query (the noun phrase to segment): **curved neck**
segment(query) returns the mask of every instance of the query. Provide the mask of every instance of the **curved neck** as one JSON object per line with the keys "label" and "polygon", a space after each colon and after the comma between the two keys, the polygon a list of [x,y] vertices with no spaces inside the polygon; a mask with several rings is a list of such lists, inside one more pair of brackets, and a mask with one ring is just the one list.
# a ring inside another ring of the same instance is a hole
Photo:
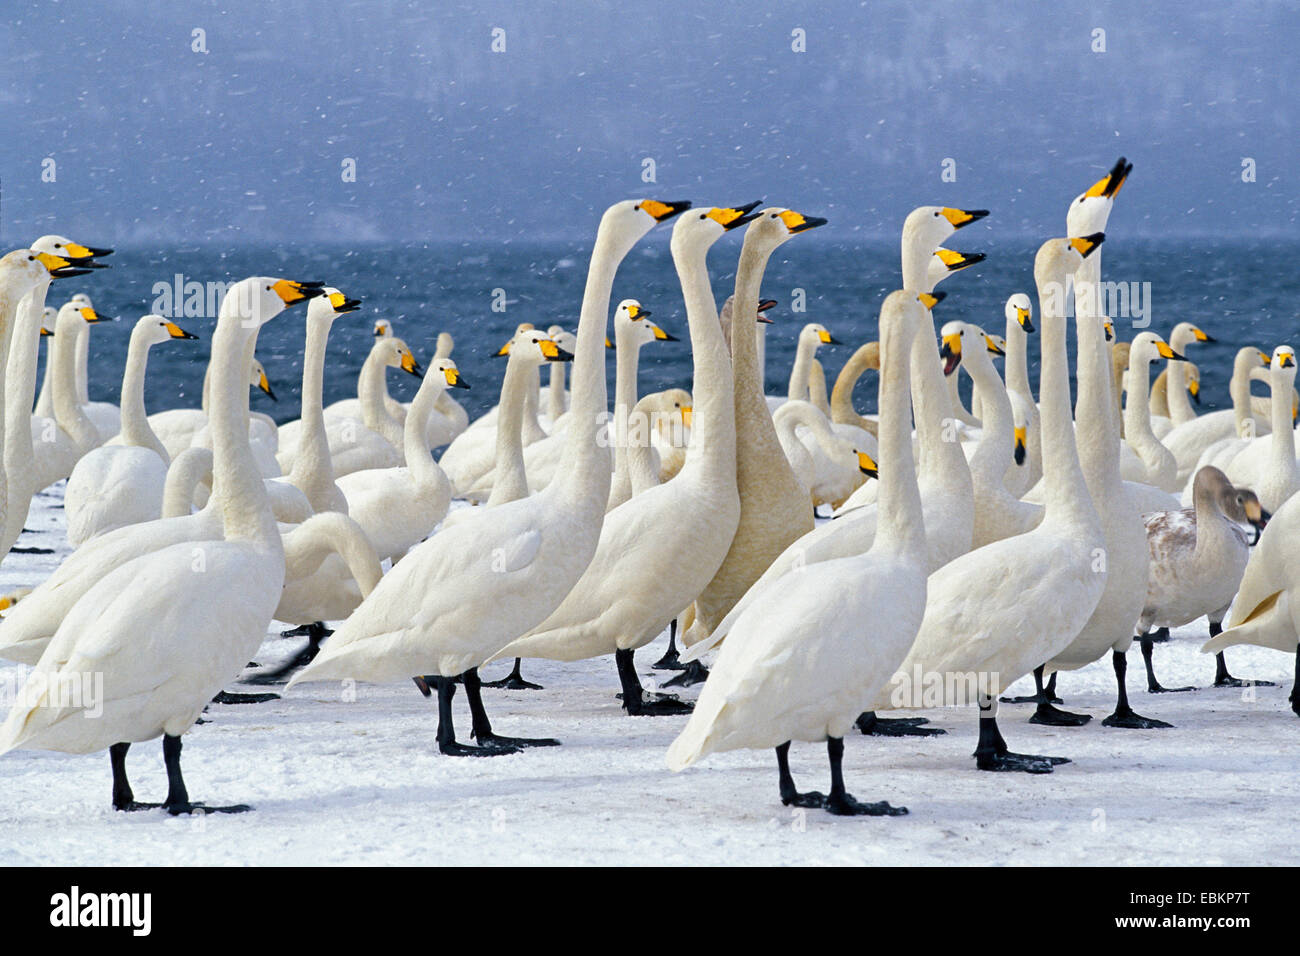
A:
{"label": "curved neck", "polygon": [[857,349],[839,373],[831,393],[830,404],[832,421],[843,424],[851,424],[865,429],[873,434],[878,434],[878,427],[877,423],[858,414],[852,403],[853,392],[859,379],[868,369],[880,369],[880,342],[868,342]]}
{"label": "curved neck", "polygon": [[407,469],[420,489],[435,489],[440,485],[446,486],[449,495],[450,489],[448,478],[434,460],[428,445],[427,434],[429,420],[434,411],[438,399],[447,386],[437,379],[445,379],[442,372],[435,367],[429,370],[409,408],[404,427],[403,449]]}
{"label": "curved neck", "polygon": [[1129,367],[1126,373],[1126,387],[1127,397],[1124,412],[1125,437],[1130,443],[1149,446],[1159,442],[1152,428],[1149,407],[1150,361],[1131,354]]}
{"label": "curved neck", "polygon": [[148,353],[150,345],[144,338],[144,330],[136,328],[131,335],[120,395],[121,427],[121,441],[126,445],[153,449],[165,463],[171,462],[168,453],[148,423],[144,400],[144,386]]}
{"label": "curved neck", "polygon": [[213,477],[213,453],[210,449],[199,446],[191,446],[180,453],[172,462],[167,473],[160,516],[165,518],[191,514],[196,489],[201,483],[210,485]]}

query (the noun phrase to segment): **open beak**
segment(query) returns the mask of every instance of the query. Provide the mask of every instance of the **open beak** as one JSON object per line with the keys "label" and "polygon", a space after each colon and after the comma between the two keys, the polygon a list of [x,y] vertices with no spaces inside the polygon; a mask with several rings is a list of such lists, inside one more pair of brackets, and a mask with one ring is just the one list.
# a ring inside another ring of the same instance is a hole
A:
{"label": "open beak", "polygon": [[988,210],[964,210],[948,207],[944,207],[940,212],[956,230],[966,225],[984,218],[988,216]]}
{"label": "open beak", "polygon": [[766,324],[772,324],[772,320],[767,317],[763,314],[778,305],[777,300],[765,299],[759,302],[757,309],[757,321]]}
{"label": "open beak", "polygon": [[34,257],[45,266],[54,279],[65,278],[89,274],[91,270],[79,262],[75,267],[69,259],[44,252],[37,252]]}
{"label": "open beak", "polygon": [[167,331],[173,339],[186,339],[195,340],[199,337],[184,330],[174,323],[169,321],[164,323]]}
{"label": "open beak", "polygon": [[751,213],[762,201],[757,201],[738,207],[713,207],[706,215],[722,226],[726,230],[730,231],[757,218],[757,214]]}
{"label": "open beak", "polygon": [[682,201],[664,202],[648,199],[641,202],[637,208],[651,216],[657,222],[662,223],[691,207],[691,201]]}
{"label": "open beak", "polygon": [[469,384],[465,382],[459,373],[458,369],[452,368],[444,369],[444,373],[448,386],[453,387],[466,389],[470,388]]}
{"label": "open beak", "polygon": [[1014,429],[1015,442],[1013,456],[1016,465],[1024,465],[1027,456],[1026,439],[1026,428],[1022,426]]}
{"label": "open beak", "polygon": [[944,376],[951,375],[960,363],[961,359],[961,335],[953,333],[942,337],[940,352],[940,357],[945,360],[944,369]]}
{"label": "open beak", "polygon": [[1071,238],[1067,241],[1083,258],[1087,258],[1104,240],[1104,233],[1098,232],[1085,237]]}
{"label": "open beak", "polygon": [[284,279],[275,282],[272,288],[284,303],[288,307],[307,300],[324,294],[324,282],[300,282]]}
{"label": "open beak", "polygon": [[878,478],[878,467],[876,462],[867,454],[859,451],[857,454],[859,470],[865,475],[870,478]]}
{"label": "open beak", "polygon": [[793,210],[788,209],[779,214],[781,219],[791,234],[803,232],[826,224],[827,219],[820,217],[808,217]]}

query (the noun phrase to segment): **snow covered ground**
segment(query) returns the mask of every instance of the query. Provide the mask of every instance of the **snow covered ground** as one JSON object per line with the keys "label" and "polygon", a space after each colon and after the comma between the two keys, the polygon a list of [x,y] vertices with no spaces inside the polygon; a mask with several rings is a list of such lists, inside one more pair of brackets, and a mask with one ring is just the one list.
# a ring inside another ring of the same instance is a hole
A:
{"label": "snow covered ground", "polygon": [[[1112,730],[1099,725],[1114,703],[1113,677],[1108,659],[1058,680],[1067,707],[1096,717],[1082,729],[1029,726],[1030,706],[1003,705],[1001,727],[1014,751],[1070,756],[1074,762],[1047,776],[985,774],[974,770],[975,715],[959,709],[928,714],[946,737],[889,739],[854,736],[846,741],[845,774],[856,797],[909,806],[907,817],[843,819],[781,807],[771,752],[717,754],[680,775],[665,770],[662,755],[687,718],[628,718],[620,712],[612,659],[567,664],[526,660],[523,673],[546,687],[544,692],[484,690],[497,733],[561,738],[563,746],[490,759],[447,759],[435,750],[436,707],[409,684],[358,686],[351,701],[336,687],[314,684],[269,704],[210,707],[208,720],[185,737],[184,768],[193,799],[255,806],[248,815],[170,818],[161,812],[121,814],[111,810],[108,757],[19,751],[0,757],[0,864],[117,865],[182,864],[1148,864],[1296,864],[1300,854],[1290,834],[1300,785],[1300,722],[1288,709],[1294,658],[1259,648],[1230,648],[1228,663],[1235,675],[1277,680],[1278,687],[1148,695],[1137,648],[1130,653],[1129,688],[1135,710],[1176,724],[1172,730]],[[0,593],[39,583],[66,553],[58,492],[38,498],[19,546],[56,547],[55,555],[10,555],[0,567]],[[1202,621],[1176,632],[1174,641],[1156,648],[1156,672],[1165,686],[1211,683],[1214,659],[1197,651],[1207,632]],[[133,746],[127,765],[139,800],[160,800],[167,789],[158,742]],[[791,762],[800,787],[825,790],[829,777],[822,746],[794,745]],[[274,625],[257,659],[269,665],[299,649],[301,639],[281,639]],[[648,666],[661,654],[665,638],[637,654],[643,676],[664,678]],[[468,712],[457,694],[458,732],[467,739]],[[0,687],[22,668],[0,662]]]}

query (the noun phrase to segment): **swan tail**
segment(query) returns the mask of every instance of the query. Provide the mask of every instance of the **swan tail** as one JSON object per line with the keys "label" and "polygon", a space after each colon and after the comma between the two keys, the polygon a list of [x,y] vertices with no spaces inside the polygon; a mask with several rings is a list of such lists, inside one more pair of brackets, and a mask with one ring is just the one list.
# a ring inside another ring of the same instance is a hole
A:
{"label": "swan tail", "polygon": [[1297,647],[1297,631],[1290,612],[1288,595],[1285,591],[1278,591],[1267,596],[1238,623],[1225,630],[1202,646],[1201,653],[1216,653],[1230,646],[1248,644],[1267,647],[1283,651],[1294,651]]}
{"label": "swan tail", "polygon": [[697,704],[688,724],[670,746],[666,755],[666,765],[671,771],[680,772],[716,749],[717,740],[715,733],[717,721],[725,707],[725,702],[713,703],[702,698]]}

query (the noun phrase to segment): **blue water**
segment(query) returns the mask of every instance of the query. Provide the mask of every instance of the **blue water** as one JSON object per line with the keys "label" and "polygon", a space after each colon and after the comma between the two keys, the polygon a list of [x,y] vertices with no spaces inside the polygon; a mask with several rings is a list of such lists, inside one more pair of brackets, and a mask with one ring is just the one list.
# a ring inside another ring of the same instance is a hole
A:
{"label": "blue water", "polygon": [[[422,245],[359,245],[295,249],[186,247],[121,249],[108,260],[113,269],[55,284],[48,303],[57,306],[77,290],[90,293],[99,311],[122,320],[92,328],[90,388],[92,399],[116,401],[129,334],[134,320],[156,305],[156,282],[171,284],[177,272],[188,281],[232,281],[255,273],[325,281],[364,301],[362,309],[335,322],[328,350],[325,402],[354,395],[356,376],[369,350],[373,320],[386,316],[423,362],[429,360],[438,331],[455,335],[455,358],[473,389],[456,395],[474,416],[495,403],[504,366],[490,357],[520,321],[576,328],[589,251],[579,242],[515,243],[472,242]],[[1150,284],[1150,323],[1165,336],[1177,321],[1192,320],[1219,341],[1190,351],[1202,369],[1202,410],[1231,406],[1226,387],[1236,349],[1246,343],[1266,350],[1296,339],[1297,261],[1300,243],[1126,240],[1116,233],[1105,244],[1104,279]],[[762,294],[780,301],[768,330],[767,385],[769,394],[783,394],[798,332],[807,321],[822,322],[846,345],[822,348],[819,355],[831,379],[858,344],[875,338],[882,296],[899,285],[897,243],[844,244],[812,234],[786,243],[770,261]],[[636,248],[619,270],[612,301],[633,296],[654,313],[654,320],[683,341],[647,344],[641,354],[640,392],[691,384],[690,353],[681,294],[668,250],[668,230],[656,230]],[[949,296],[935,311],[937,323],[959,318],[1002,332],[1004,300],[1015,291],[1032,292],[1033,242],[988,243],[974,235],[951,246],[989,254],[985,261],[947,279],[940,288]],[[197,406],[215,315],[175,317],[202,340],[165,342],[151,351],[146,398],[149,411]],[[298,306],[262,330],[258,352],[280,401],[254,392],[253,407],[283,421],[298,417],[305,310]],[[724,236],[709,255],[710,272],[719,302],[731,291],[741,237]],[[419,383],[398,370],[389,370],[390,392],[408,401]],[[860,410],[874,410],[876,381],[870,373],[859,382],[854,401]],[[796,289],[805,290],[806,312],[795,314],[790,308]],[[493,311],[493,289],[505,290],[506,311]],[[1116,320],[1123,340],[1137,333],[1129,320]],[[1036,384],[1037,339],[1033,336],[1029,354]]]}

